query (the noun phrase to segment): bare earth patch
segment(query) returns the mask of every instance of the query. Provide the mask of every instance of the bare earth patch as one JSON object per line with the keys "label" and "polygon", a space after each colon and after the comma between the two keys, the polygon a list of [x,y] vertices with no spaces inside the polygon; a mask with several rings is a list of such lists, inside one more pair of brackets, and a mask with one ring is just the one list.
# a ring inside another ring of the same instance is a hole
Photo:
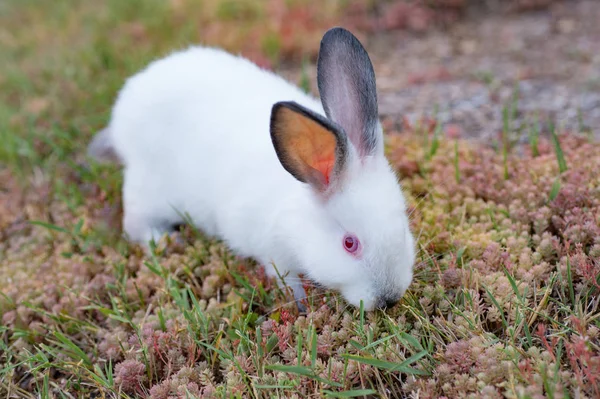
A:
{"label": "bare earth patch", "polygon": [[453,26],[448,32],[431,34],[418,39],[394,37],[381,40],[382,51],[374,56],[381,90],[381,114],[393,116],[405,115],[414,121],[423,113],[433,114],[435,105],[439,107],[438,117],[444,122],[456,125],[466,137],[483,139],[489,141],[503,128],[502,107],[512,102],[515,89],[518,85],[518,117],[516,122],[520,125],[537,114],[542,121],[552,119],[565,130],[579,130],[582,124],[588,127],[600,127],[600,27],[597,22],[600,18],[600,3],[593,1],[559,3],[549,11],[532,14],[478,18]]}
{"label": "bare earth patch", "polygon": [[[543,123],[551,120],[564,130],[582,130],[600,126],[600,27],[597,22],[600,18],[600,3],[592,0],[567,2],[557,2],[550,9],[533,13],[488,15],[476,14],[441,31],[433,29],[421,35],[405,32],[395,32],[378,35],[367,41],[370,54],[375,66],[379,91],[380,113],[398,122],[405,118],[414,123],[424,115],[433,116],[437,108],[437,116],[442,122],[452,125],[465,137],[488,142],[498,139],[498,134],[503,128],[502,107],[513,104],[516,87],[518,100],[518,114],[514,121],[517,127],[527,131],[528,125],[537,117]],[[295,71],[288,74],[297,78],[299,72]]]}

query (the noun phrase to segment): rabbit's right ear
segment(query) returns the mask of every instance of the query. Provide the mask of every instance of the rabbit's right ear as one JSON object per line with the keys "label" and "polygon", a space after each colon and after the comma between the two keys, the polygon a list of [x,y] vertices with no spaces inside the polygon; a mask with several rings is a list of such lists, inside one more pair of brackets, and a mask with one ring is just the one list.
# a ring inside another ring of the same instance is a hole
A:
{"label": "rabbit's right ear", "polygon": [[278,102],[272,107],[270,129],[272,141],[278,157],[283,167],[298,180],[309,184],[319,192],[324,193],[334,186],[338,180],[346,162],[348,149],[346,136],[338,125],[294,102]]}
{"label": "rabbit's right ear", "polygon": [[372,64],[367,52],[357,38],[349,31],[340,27],[335,27],[326,32],[321,42],[317,65],[317,81],[322,103],[327,117],[341,126],[361,157],[377,155],[383,155],[383,134],[378,122],[378,108],[375,75]]}

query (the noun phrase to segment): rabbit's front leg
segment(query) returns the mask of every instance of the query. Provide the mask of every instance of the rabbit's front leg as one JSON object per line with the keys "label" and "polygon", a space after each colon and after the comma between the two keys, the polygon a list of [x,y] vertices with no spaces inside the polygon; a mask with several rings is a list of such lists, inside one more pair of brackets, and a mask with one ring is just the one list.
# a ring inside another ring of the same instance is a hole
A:
{"label": "rabbit's front leg", "polygon": [[306,313],[307,309],[305,303],[304,303],[307,299],[306,291],[305,290],[301,279],[298,275],[294,275],[287,284],[292,290],[298,309],[300,313]]}
{"label": "rabbit's front leg", "polygon": [[[265,267],[267,275],[272,277],[276,277],[278,284],[284,283],[282,284],[291,289],[299,311],[304,314],[307,310],[304,302],[307,298],[306,292],[303,285],[302,280],[298,274],[298,273],[288,269],[283,270],[277,267],[274,262],[261,262]],[[279,262],[276,264],[280,265],[283,263]]]}

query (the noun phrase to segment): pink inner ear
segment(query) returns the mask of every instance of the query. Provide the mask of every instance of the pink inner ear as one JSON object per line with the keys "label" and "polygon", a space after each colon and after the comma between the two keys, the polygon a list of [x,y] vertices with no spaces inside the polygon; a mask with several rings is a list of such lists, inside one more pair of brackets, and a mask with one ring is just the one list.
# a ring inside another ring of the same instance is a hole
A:
{"label": "pink inner ear", "polygon": [[329,156],[327,157],[322,157],[315,159],[314,165],[315,169],[319,171],[323,175],[325,179],[325,183],[328,185],[330,182],[331,173],[335,164],[335,160],[334,156]]}
{"label": "pink inner ear", "polygon": [[355,84],[341,71],[336,71],[339,72],[331,75],[331,86],[336,88],[335,94],[338,94],[330,101],[335,105],[329,108],[329,118],[340,124],[344,129],[350,141],[356,149],[361,157],[365,155],[365,151],[362,141],[362,128],[365,122],[361,116],[361,111],[358,107],[360,100]]}

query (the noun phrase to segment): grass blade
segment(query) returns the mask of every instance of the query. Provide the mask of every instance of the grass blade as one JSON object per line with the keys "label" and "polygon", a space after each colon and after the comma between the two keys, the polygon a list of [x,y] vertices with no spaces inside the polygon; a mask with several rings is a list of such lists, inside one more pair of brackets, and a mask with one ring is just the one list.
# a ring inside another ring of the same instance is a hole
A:
{"label": "grass blade", "polygon": [[426,371],[408,367],[408,365],[420,359],[429,353],[426,351],[422,351],[400,363],[389,362],[373,358],[347,354],[342,356],[348,359],[356,361],[360,363],[369,365],[392,372],[396,371],[411,375],[430,375]]}
{"label": "grass blade", "polygon": [[567,169],[567,165],[565,160],[564,153],[561,147],[558,136],[555,129],[554,124],[550,124],[550,129],[551,137],[558,163],[559,171],[560,174],[564,173]]}
{"label": "grass blade", "polygon": [[368,395],[377,394],[377,391],[370,389],[361,389],[359,390],[351,390],[338,392],[334,392],[329,390],[324,390],[323,393],[325,393],[327,397],[340,398],[351,398]]}
{"label": "grass blade", "polygon": [[455,178],[457,183],[460,183],[461,177],[459,165],[459,151],[458,140],[455,141],[454,152],[454,160]]}
{"label": "grass blade", "polygon": [[551,201],[555,200],[558,195],[560,191],[561,185],[560,179],[556,177],[555,181],[554,181],[549,194],[549,200]]}
{"label": "grass blade", "polygon": [[303,376],[308,377],[314,380],[337,387],[342,387],[342,384],[335,382],[336,381],[327,380],[316,375],[313,371],[306,367],[298,366],[274,365],[268,365],[264,367],[267,369],[277,371],[281,371],[286,373],[299,375]]}
{"label": "grass blade", "polygon": [[84,351],[72,341],[67,337],[60,332],[55,330],[54,337],[60,341],[56,344],[70,352],[70,357],[77,361],[83,361],[86,367],[92,368],[92,363],[90,359]]}

